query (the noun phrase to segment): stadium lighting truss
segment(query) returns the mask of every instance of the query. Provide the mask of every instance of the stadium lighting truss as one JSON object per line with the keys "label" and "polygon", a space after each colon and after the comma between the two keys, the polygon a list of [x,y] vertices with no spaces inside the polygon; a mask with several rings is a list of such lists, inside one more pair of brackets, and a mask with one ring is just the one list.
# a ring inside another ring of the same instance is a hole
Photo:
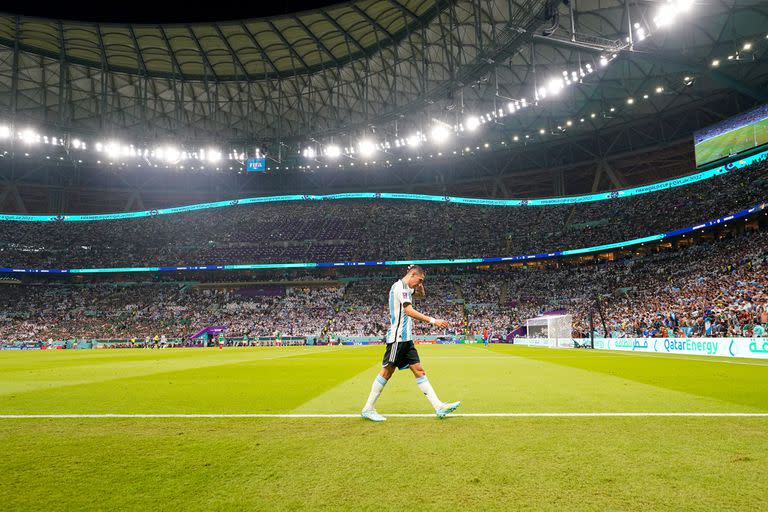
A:
{"label": "stadium lighting truss", "polygon": [[[445,157],[474,155],[479,151],[510,149],[505,140],[495,144],[488,142],[467,142],[465,133],[479,132],[480,127],[487,122],[539,105],[539,99],[533,105],[523,98],[508,102],[506,109],[477,116],[468,116],[463,124],[451,125],[434,120],[428,133],[416,132],[402,138],[380,141],[367,136],[344,148],[332,142],[307,144],[297,152],[309,163],[296,165],[269,165],[266,170],[305,170],[327,168],[331,162],[338,168],[354,167],[356,161],[364,165],[377,164],[387,167],[400,163]],[[10,148],[15,145],[24,150],[27,158],[33,146],[63,149],[67,156],[82,163],[82,157],[89,154],[98,158],[97,163],[122,166],[133,164],[139,166],[172,168],[209,169],[243,171],[246,158],[265,158],[259,147],[248,154],[244,148],[231,149],[226,152],[215,145],[196,145],[175,143],[155,144],[127,143],[115,140],[92,140],[67,134],[55,136],[43,135],[33,128],[14,129],[10,124],[0,124],[0,147]],[[598,111],[580,112],[561,120],[552,122],[552,126],[527,133],[513,134],[511,143],[528,143],[534,140],[544,140],[547,135],[560,135],[585,123],[587,119],[610,118],[619,112],[626,113],[640,100],[648,101],[655,95],[679,93],[695,80],[695,76],[687,74],[678,81],[680,90],[659,85],[637,93],[638,99],[630,95],[622,106],[619,102]],[[440,148],[440,151],[429,152],[428,148]],[[381,152],[379,160],[372,159]],[[415,150],[424,154],[412,155]],[[54,154],[45,157],[59,156]]]}
{"label": "stadium lighting truss", "polygon": [[[269,161],[265,170],[313,170],[330,167],[341,168],[377,165],[386,167],[397,164],[443,157],[470,156],[479,151],[508,149],[516,144],[526,144],[565,134],[570,130],[592,127],[588,120],[609,119],[621,113],[642,112],[638,107],[644,102],[653,101],[654,96],[687,92],[686,88],[696,81],[695,73],[690,73],[663,85],[650,83],[645,91],[634,91],[623,98],[614,98],[600,109],[584,109],[558,119],[548,119],[545,126],[528,127],[527,132],[511,133],[508,141],[481,141],[484,126],[498,122],[502,118],[543,106],[563,93],[566,89],[590,82],[601,68],[609,67],[623,52],[630,52],[638,45],[686,20],[686,16],[693,11],[695,0],[667,0],[650,12],[649,19],[642,16],[627,29],[632,34],[623,41],[602,40],[596,37],[580,42],[599,52],[591,59],[563,69],[557,74],[541,77],[539,83],[527,84],[531,88],[527,97],[503,98],[503,104],[484,112],[463,112],[450,124],[434,118],[419,130],[389,139],[377,140],[371,133],[357,137],[351,134],[345,144],[332,140],[315,140],[297,145],[297,159],[284,161],[279,155]],[[64,155],[50,154],[44,158],[72,158],[82,163],[81,156],[88,153],[96,155],[99,163],[121,166],[130,165],[184,169],[211,169],[244,171],[246,158],[264,158],[263,152],[241,148],[224,150],[221,144],[186,144],[170,141],[166,144],[123,142],[70,135],[42,136],[32,128],[17,129],[10,125],[0,125],[0,147],[9,143],[21,149],[27,158],[35,154],[34,146],[62,146],[65,150]],[[710,61],[712,67],[720,67],[732,62],[752,62],[768,43],[768,37],[762,35],[739,41],[735,51],[728,55],[717,56]],[[8,156],[0,149],[0,156]]]}
{"label": "stadium lighting truss", "polygon": [[[82,137],[67,135],[52,136],[40,134],[36,129],[28,127],[15,129],[9,124],[1,124],[0,129],[0,145],[11,148],[15,145],[25,150],[25,156],[29,156],[28,152],[33,146],[61,149],[72,158],[80,160],[86,154],[91,154],[99,158],[96,162],[122,165],[133,163],[140,167],[143,161],[148,167],[173,166],[180,169],[195,163],[202,169],[207,165],[218,169],[236,162],[240,168],[247,156],[243,149],[232,149],[225,155],[222,149],[213,145],[186,145],[174,143],[152,145],[127,143],[112,139],[105,141],[101,140],[87,141]],[[253,152],[254,158],[262,158],[259,148]],[[59,155],[46,155],[47,159]]]}

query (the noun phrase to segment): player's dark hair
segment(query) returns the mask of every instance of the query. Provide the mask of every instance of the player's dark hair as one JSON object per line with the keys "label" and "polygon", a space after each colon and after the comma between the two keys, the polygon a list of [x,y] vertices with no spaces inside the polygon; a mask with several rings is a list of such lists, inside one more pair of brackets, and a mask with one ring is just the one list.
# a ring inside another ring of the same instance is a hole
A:
{"label": "player's dark hair", "polygon": [[423,276],[427,275],[426,274],[424,270],[421,266],[413,264],[407,267],[407,273],[413,271]]}

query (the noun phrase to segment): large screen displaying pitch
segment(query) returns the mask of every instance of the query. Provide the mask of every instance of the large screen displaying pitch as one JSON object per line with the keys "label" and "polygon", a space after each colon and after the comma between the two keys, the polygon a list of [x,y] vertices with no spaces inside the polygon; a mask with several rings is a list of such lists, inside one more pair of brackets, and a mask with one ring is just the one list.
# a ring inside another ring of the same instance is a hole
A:
{"label": "large screen displaying pitch", "polygon": [[731,118],[694,133],[696,167],[700,167],[708,163],[739,154],[744,151],[763,145],[768,144],[768,104],[767,104]]}

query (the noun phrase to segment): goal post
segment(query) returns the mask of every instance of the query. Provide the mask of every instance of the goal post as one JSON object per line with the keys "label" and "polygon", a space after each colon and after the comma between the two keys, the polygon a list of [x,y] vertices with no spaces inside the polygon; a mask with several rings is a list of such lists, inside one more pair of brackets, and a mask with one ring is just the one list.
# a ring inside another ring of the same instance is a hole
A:
{"label": "goal post", "polygon": [[529,339],[541,340],[537,345],[543,345],[545,340],[547,346],[554,348],[573,348],[572,333],[572,315],[567,314],[563,315],[546,315],[526,320],[526,337]]}

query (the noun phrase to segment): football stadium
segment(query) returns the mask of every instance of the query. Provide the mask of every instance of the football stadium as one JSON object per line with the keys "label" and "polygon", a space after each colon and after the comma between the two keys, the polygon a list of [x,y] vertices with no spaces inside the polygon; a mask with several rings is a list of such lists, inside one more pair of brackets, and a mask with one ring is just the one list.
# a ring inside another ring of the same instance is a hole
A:
{"label": "football stadium", "polygon": [[768,3],[760,0],[352,0],[184,5],[5,5],[0,10],[0,506],[2,511],[177,510],[643,510],[768,510],[768,42]]}

